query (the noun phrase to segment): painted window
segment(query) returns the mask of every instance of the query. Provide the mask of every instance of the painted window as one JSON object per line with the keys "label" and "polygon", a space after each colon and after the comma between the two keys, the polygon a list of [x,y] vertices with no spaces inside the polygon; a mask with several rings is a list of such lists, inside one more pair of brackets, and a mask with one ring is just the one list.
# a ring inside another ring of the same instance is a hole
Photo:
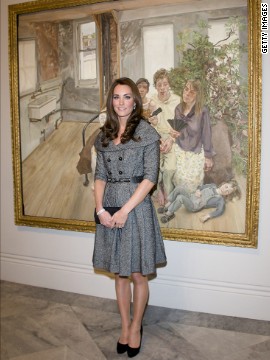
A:
{"label": "painted window", "polygon": [[75,49],[76,53],[75,58],[75,72],[76,86],[84,87],[97,86],[98,80],[98,64],[97,41],[97,32],[96,25],[94,21],[88,21],[86,22],[75,22]]}
{"label": "painted window", "polygon": [[153,76],[156,71],[161,68],[169,69],[174,67],[174,43],[173,24],[164,24],[166,25],[149,26],[143,27],[143,36],[144,58],[144,72],[145,76],[149,81],[151,85],[150,88],[150,92],[154,90],[153,85]]}
{"label": "painted window", "polygon": [[37,75],[36,52],[36,45],[35,40],[20,40],[19,43],[19,89],[20,95],[30,93],[36,91],[37,81]]}

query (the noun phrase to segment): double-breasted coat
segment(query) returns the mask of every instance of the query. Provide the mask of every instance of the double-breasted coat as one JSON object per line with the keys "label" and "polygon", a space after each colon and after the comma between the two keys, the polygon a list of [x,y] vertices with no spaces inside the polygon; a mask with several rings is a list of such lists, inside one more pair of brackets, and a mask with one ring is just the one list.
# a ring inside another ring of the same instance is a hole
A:
{"label": "double-breasted coat", "polygon": [[[160,228],[150,194],[148,194],[142,202],[138,205],[128,214],[128,218],[123,228],[108,228],[101,224],[96,225],[95,243],[93,257],[93,264],[95,268],[103,269],[113,273],[117,273],[121,276],[130,276],[132,272],[139,272],[145,275],[155,273],[157,264],[166,263],[166,258],[163,241]],[[155,129],[145,120],[141,120],[135,131],[135,136],[139,141],[131,140],[124,144],[115,145],[112,140],[107,147],[103,147],[101,141],[102,131],[98,136],[95,143],[95,147],[97,152],[97,159],[95,175],[95,179],[100,179],[106,182],[103,200],[103,206],[122,207],[131,197],[139,184],[136,179],[147,179],[156,184],[158,178],[159,164],[159,136]],[[132,181],[121,181],[122,179]]]}

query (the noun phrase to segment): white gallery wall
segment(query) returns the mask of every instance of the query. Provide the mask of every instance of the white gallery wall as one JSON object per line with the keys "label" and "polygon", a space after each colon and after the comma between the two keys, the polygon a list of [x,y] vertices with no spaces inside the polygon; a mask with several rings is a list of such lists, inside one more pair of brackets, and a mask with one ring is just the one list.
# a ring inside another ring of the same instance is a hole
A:
{"label": "white gallery wall", "polygon": [[[258,319],[270,320],[270,187],[269,183],[270,173],[269,159],[270,149],[270,123],[269,119],[270,109],[270,55],[263,55],[262,135],[261,184],[259,230],[258,249],[239,248],[173,241],[165,241],[168,263],[167,267],[159,269],[157,278],[150,282],[150,304],[187,310]],[[101,297],[114,298],[114,281],[107,276],[94,273],[91,260],[94,240],[93,234],[14,226],[14,219],[11,132],[9,83],[8,64],[8,5],[18,3],[22,1],[1,0],[1,164],[1,278],[4,280]]]}

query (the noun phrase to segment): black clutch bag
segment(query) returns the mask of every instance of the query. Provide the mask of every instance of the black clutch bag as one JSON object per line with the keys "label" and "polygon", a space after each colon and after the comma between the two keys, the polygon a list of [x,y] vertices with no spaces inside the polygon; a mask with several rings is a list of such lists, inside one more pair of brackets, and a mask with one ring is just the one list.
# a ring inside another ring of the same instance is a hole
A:
{"label": "black clutch bag", "polygon": [[[105,210],[109,212],[111,216],[116,212],[120,210],[122,208],[120,207],[104,207]],[[100,224],[100,220],[98,214],[97,216],[96,208],[94,211],[94,219],[96,223],[96,224]]]}
{"label": "black clutch bag", "polygon": [[173,129],[179,132],[185,127],[187,126],[187,124],[184,120],[180,119],[169,119],[167,120]]}

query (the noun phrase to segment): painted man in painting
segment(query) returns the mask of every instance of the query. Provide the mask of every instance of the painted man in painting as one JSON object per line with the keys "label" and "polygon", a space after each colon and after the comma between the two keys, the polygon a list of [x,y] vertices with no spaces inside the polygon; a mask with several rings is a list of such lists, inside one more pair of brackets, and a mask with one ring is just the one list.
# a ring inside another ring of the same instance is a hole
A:
{"label": "painted man in painting", "polygon": [[174,140],[170,135],[172,128],[167,119],[173,119],[175,114],[175,108],[180,102],[180,96],[171,93],[168,73],[166,69],[158,69],[153,76],[153,80],[157,93],[153,95],[152,100],[163,110],[159,115],[158,123],[155,127],[161,137],[161,146],[160,169],[158,188],[158,200],[160,205],[164,205],[167,200],[167,197],[174,188],[173,179],[176,168],[176,159],[174,145]]}
{"label": "painted man in painting", "polygon": [[182,186],[177,186],[168,197],[168,201],[165,206],[158,209],[158,213],[165,215],[161,217],[161,223],[167,223],[175,217],[175,212],[183,206],[190,212],[197,212],[203,209],[213,208],[216,209],[199,217],[200,221],[204,223],[210,219],[220,216],[224,213],[226,200],[231,200],[236,197],[240,198],[241,194],[240,189],[236,181],[232,179],[232,181],[223,183],[218,187],[214,184],[206,184],[198,187],[198,188],[195,192],[190,194]]}

